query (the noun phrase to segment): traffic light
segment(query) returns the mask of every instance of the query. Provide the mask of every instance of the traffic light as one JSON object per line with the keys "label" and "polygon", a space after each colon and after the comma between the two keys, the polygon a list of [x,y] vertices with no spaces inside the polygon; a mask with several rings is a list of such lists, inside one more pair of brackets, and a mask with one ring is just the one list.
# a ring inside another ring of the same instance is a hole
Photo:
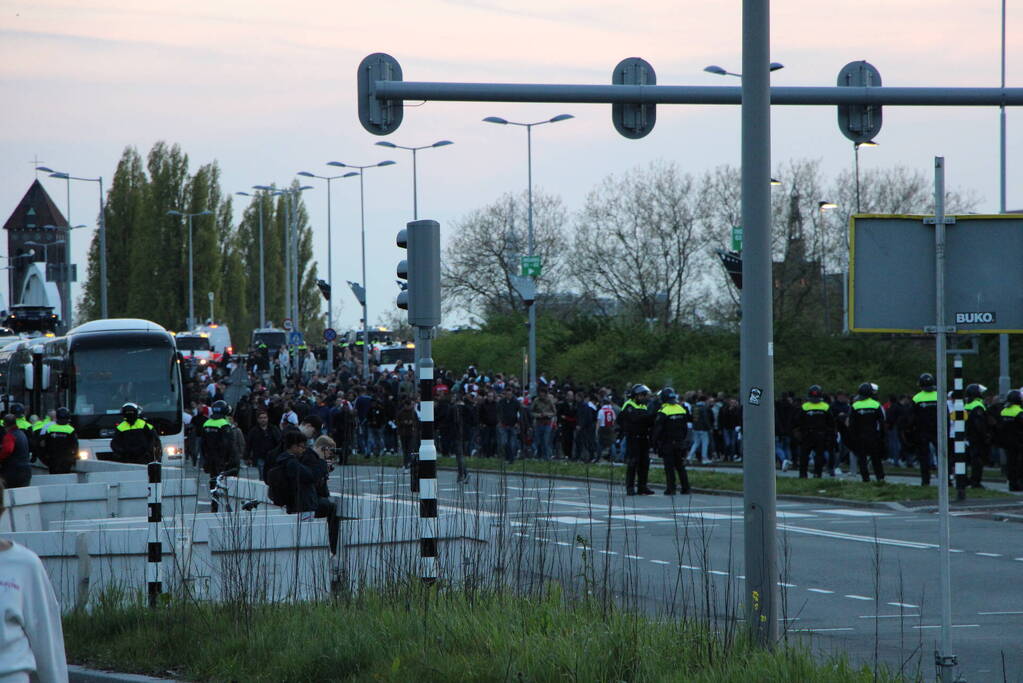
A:
{"label": "traffic light", "polygon": [[322,279],[318,279],[316,284],[320,291],[326,301],[330,301],[331,297],[331,285]]}
{"label": "traffic light", "polygon": [[397,277],[407,281],[407,287],[399,293],[396,303],[399,309],[408,310],[408,320],[411,325],[419,327],[432,327],[440,324],[441,317],[440,302],[440,237],[439,224],[431,219],[408,222],[406,229],[399,231],[396,241],[397,246],[407,250],[407,258],[399,262],[397,269]]}

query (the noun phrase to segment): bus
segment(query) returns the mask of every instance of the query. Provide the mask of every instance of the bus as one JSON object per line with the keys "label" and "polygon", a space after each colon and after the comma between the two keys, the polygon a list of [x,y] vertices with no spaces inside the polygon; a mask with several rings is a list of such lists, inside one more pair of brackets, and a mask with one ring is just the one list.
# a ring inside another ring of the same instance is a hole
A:
{"label": "bus", "polygon": [[79,459],[111,459],[110,441],[121,418],[120,411],[123,403],[132,402],[141,406],[143,417],[155,427],[160,437],[164,464],[182,464],[184,451],[183,399],[179,357],[173,336],[157,323],[139,319],[106,319],[89,322],[72,329],[63,337],[28,340],[0,349],[0,380],[7,405],[14,401],[24,403],[27,413],[41,416],[63,405],[71,410],[79,442]]}
{"label": "bus", "polygon": [[390,372],[395,370],[400,362],[404,368],[410,368],[414,367],[415,359],[415,344],[410,342],[406,343],[389,344],[380,347],[377,352],[378,367],[381,372]]}

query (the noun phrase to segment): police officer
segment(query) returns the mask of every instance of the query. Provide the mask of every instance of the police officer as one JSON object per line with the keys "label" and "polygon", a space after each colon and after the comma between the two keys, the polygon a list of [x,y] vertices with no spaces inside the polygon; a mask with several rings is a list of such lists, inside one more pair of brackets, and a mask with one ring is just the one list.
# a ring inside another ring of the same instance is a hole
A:
{"label": "police officer", "polygon": [[54,423],[55,411],[51,410],[42,418],[31,424],[30,428],[26,433],[28,439],[33,460],[42,458],[42,452],[41,437],[46,427]]}
{"label": "police officer", "polygon": [[111,441],[111,447],[115,460],[122,462],[138,464],[147,464],[160,457],[160,442],[154,426],[141,417],[141,409],[137,404],[129,402],[122,405],[121,414],[123,419],[117,426],[114,436]]}
{"label": "police officer", "polygon": [[1008,392],[1005,405],[1000,412],[997,427],[999,445],[1005,450],[1006,458],[1006,474],[1010,491],[1023,491],[1023,395],[1018,389]]}
{"label": "police officer", "polygon": [[[654,493],[647,485],[650,458],[649,454],[650,442],[649,438],[655,415],[647,407],[651,389],[641,384],[636,384],[631,389],[630,396],[625,402],[619,416],[620,429],[626,438],[626,495],[650,495]],[[636,487],[638,478],[638,490]]]}
{"label": "police officer", "polygon": [[982,397],[987,388],[982,385],[974,383],[966,387],[965,394],[967,402],[964,407],[966,415],[967,458],[970,470],[969,475],[969,484],[971,488],[983,488],[982,479],[983,469],[988,460],[992,435],[991,424],[988,419],[987,408]]}
{"label": "police officer", "polygon": [[[209,474],[209,482],[211,491],[216,489],[217,477],[221,474],[237,473],[238,469],[237,454],[235,453],[233,427],[232,423],[228,420],[229,408],[226,402],[222,400],[213,401],[210,417],[203,424],[200,441],[203,457],[204,470]],[[214,496],[211,500],[211,512],[218,512],[218,501]]]}
{"label": "police officer", "polygon": [[821,478],[826,456],[830,459],[836,440],[836,422],[829,405],[824,399],[821,387],[815,384],[808,388],[807,400],[803,403],[797,416],[795,429],[799,439],[799,478],[807,478],[808,463],[810,451],[814,453],[814,478]]}
{"label": "police officer", "polygon": [[938,398],[935,379],[931,373],[924,373],[919,376],[918,383],[921,390],[912,397],[912,429],[915,442],[915,448],[920,470],[921,486],[929,486],[930,480],[931,446],[937,451],[937,406]]}
{"label": "police officer", "polygon": [[656,414],[651,434],[651,440],[664,463],[666,482],[665,496],[676,494],[675,476],[677,472],[679,483],[678,493],[687,494],[691,491],[685,466],[684,443],[691,417],[686,409],[680,404],[678,395],[671,387],[662,390],[660,396],[660,407]]}
{"label": "police officer", "polygon": [[15,402],[11,404],[10,411],[15,417],[15,423],[18,429],[26,432],[26,437],[32,425],[25,416],[25,408],[23,404]]}
{"label": "police officer", "polygon": [[71,418],[71,413],[65,406],[55,410],[55,421],[47,425],[43,430],[39,438],[40,448],[40,459],[48,466],[50,474],[63,474],[72,472],[77,458],[78,448],[78,441],[74,427],[70,424]]}
{"label": "police officer", "polygon": [[849,416],[848,432],[852,448],[857,456],[861,478],[865,482],[869,482],[868,457],[877,481],[884,481],[883,459],[884,455],[884,433],[886,417],[883,407],[874,397],[875,389],[871,383],[862,383],[858,389],[858,395],[852,404]]}

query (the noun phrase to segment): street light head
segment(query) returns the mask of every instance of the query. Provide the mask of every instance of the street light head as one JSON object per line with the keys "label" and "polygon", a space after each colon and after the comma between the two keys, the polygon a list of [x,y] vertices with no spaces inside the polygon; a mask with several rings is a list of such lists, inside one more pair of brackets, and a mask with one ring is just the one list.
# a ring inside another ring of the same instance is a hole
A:
{"label": "street light head", "polygon": [[252,186],[252,188],[257,190],[270,192],[268,191],[273,191],[274,188],[270,186],[264,185],[256,185]]}
{"label": "street light head", "polygon": [[318,177],[314,174],[306,171],[301,171],[296,173],[296,175],[300,176],[313,178]]}
{"label": "street light head", "polygon": [[346,173],[341,177],[346,178],[360,175],[360,173],[356,171],[353,171]]}
{"label": "street light head", "polygon": [[69,173],[59,172],[51,172],[50,177],[54,178],[63,179],[67,180],[69,177]]}
{"label": "street light head", "polygon": [[432,147],[440,147],[449,145],[453,144],[453,142],[449,140],[441,140],[434,143],[433,143]]}
{"label": "street light head", "polygon": [[247,192],[239,191],[234,194],[241,196],[245,196],[250,197],[253,195]]}
{"label": "street light head", "polygon": [[574,115],[568,114],[559,114],[549,119],[549,122],[552,123],[558,122],[574,118]]}
{"label": "street light head", "polygon": [[303,191],[307,190],[314,189],[313,186],[305,185],[304,186],[300,186],[296,189],[299,191]]}
{"label": "street light head", "polygon": [[328,167],[329,166],[340,167],[347,167],[348,165],[342,162],[334,161],[327,162]]}
{"label": "street light head", "polygon": [[397,147],[398,146],[393,143],[388,141],[379,141],[375,143],[378,146],[380,146],[388,148],[392,148],[392,149]]}
{"label": "street light head", "polygon": [[166,215],[173,216],[183,216],[182,212],[175,210],[167,210]]}
{"label": "street light head", "polygon": [[770,180],[770,184],[773,186],[778,186],[783,185],[781,181],[777,179],[772,177]]}
{"label": "street light head", "polygon": [[711,73],[717,75],[727,75],[728,72],[722,67],[715,65],[710,65],[702,69],[706,72]]}
{"label": "street light head", "polygon": [[876,147],[880,144],[873,140],[869,140],[869,141],[862,142],[857,144],[857,146],[862,147]]}
{"label": "street light head", "polygon": [[376,166],[381,167],[393,165],[397,163],[392,160],[386,160],[378,163]]}
{"label": "street light head", "polygon": [[784,68],[784,65],[778,62],[771,62],[769,66],[769,70],[773,72],[781,69]]}
{"label": "street light head", "polygon": [[493,116],[489,116],[485,118],[484,117],[483,122],[493,123],[498,124],[505,125],[509,124],[507,120],[499,117]]}
{"label": "street light head", "polygon": [[837,208],[839,205],[829,201],[823,200],[818,202],[818,207],[820,211],[828,210]]}
{"label": "street light head", "polygon": [[214,213],[212,211],[208,210],[204,210],[194,215],[198,216],[202,216],[211,215]]}
{"label": "street light head", "polygon": [[37,165],[36,170],[41,171],[48,173],[57,173],[53,169],[46,166],[38,166]]}

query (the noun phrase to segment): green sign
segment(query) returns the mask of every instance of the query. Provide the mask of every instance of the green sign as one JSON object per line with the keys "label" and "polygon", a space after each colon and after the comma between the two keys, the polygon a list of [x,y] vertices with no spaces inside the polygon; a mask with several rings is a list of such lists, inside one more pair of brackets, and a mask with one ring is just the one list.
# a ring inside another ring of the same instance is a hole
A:
{"label": "green sign", "polygon": [[737,252],[742,252],[743,232],[743,228],[740,226],[734,226],[731,230],[731,250]]}
{"label": "green sign", "polygon": [[521,259],[521,275],[524,276],[537,277],[541,275],[541,260],[540,256],[523,256]]}

